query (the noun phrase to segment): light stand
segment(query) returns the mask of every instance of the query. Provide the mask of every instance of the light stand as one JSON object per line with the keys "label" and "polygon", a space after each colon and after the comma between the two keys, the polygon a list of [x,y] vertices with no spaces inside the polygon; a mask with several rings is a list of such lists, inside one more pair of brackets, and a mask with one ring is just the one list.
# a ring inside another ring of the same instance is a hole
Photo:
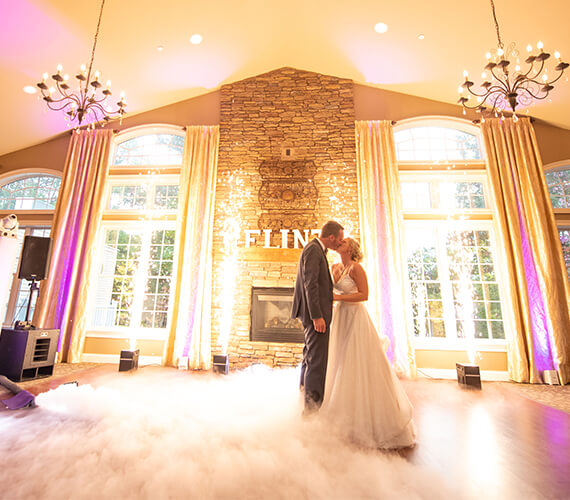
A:
{"label": "light stand", "polygon": [[33,276],[30,285],[30,290],[28,298],[28,304],[27,304],[25,320],[23,321],[16,321],[14,325],[14,330],[22,330],[35,329],[30,320],[29,319],[31,307],[33,296],[34,291],[39,290],[39,286],[36,282],[35,276],[34,278]]}

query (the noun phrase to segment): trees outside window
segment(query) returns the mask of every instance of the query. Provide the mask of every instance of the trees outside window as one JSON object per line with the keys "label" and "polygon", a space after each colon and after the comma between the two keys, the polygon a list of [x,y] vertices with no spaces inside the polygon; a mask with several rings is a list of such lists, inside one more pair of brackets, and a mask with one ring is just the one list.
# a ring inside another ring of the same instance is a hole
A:
{"label": "trees outside window", "polygon": [[173,293],[175,289],[176,225],[179,187],[178,182],[184,144],[183,130],[147,128],[127,132],[124,136],[118,136],[111,158],[110,172],[106,188],[104,209],[96,245],[96,257],[88,302],[88,335],[164,339],[169,325]]}
{"label": "trees outside window", "polygon": [[466,339],[485,344],[503,344],[505,337],[502,311],[500,277],[491,198],[485,170],[484,154],[478,129],[470,124],[451,119],[424,119],[409,121],[397,126],[394,131],[401,189],[407,271],[408,320],[418,347],[459,348]]}
{"label": "trees outside window", "polygon": [[[4,217],[9,214],[15,214],[18,218],[19,225],[18,238],[20,247],[19,256],[26,235],[49,237],[52,220],[59,192],[61,181],[59,174],[55,172],[29,171],[12,173],[0,178],[0,217]],[[26,280],[18,280],[17,275],[19,260],[18,256],[14,266],[7,300],[5,304],[0,304],[0,316],[3,320],[3,325],[10,327],[17,321],[24,320],[28,303],[30,283]],[[33,315],[37,294],[34,295],[30,311],[30,319]]]}

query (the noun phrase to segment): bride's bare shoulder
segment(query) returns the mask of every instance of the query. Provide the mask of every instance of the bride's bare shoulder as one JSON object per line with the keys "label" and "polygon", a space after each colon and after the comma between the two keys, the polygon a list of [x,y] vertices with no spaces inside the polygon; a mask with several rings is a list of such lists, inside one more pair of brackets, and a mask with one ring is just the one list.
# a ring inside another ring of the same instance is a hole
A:
{"label": "bride's bare shoulder", "polygon": [[349,273],[354,279],[354,276],[359,275],[365,275],[366,273],[364,269],[360,263],[358,262],[354,262],[351,266],[350,273]]}

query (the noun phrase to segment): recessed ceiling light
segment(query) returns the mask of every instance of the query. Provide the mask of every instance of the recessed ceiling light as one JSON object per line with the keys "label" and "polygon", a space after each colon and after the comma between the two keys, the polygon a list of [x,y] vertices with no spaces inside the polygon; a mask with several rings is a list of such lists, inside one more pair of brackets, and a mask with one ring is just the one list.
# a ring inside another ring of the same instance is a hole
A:
{"label": "recessed ceiling light", "polygon": [[164,50],[164,47],[162,46],[158,46],[157,48],[158,49],[156,50],[160,52]]}
{"label": "recessed ceiling light", "polygon": [[201,43],[202,41],[202,36],[199,34],[194,34],[190,37],[190,41],[191,43],[196,45]]}
{"label": "recessed ceiling light", "polygon": [[418,37],[418,39],[423,40],[425,37],[425,35],[423,34],[419,34]]}
{"label": "recessed ceiling light", "polygon": [[374,30],[378,33],[386,33],[388,29],[388,26],[384,23],[378,23],[374,26]]}
{"label": "recessed ceiling light", "polygon": [[28,85],[23,88],[23,91],[28,94],[34,94],[38,91],[37,90],[35,86]]}

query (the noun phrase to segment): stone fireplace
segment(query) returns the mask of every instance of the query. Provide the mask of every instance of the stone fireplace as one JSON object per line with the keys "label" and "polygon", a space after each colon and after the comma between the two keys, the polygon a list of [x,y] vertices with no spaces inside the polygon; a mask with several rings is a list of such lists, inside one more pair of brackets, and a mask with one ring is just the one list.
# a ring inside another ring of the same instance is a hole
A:
{"label": "stone fireplace", "polygon": [[[273,367],[298,365],[302,357],[302,336],[268,337],[266,332],[252,338],[252,289],[292,289],[295,282],[297,264],[303,244],[328,220],[337,219],[353,236],[358,236],[358,205],[354,119],[353,82],[349,80],[287,68],[284,68],[221,87],[220,136],[213,243],[214,251],[212,300],[212,353],[220,353],[225,342],[231,368],[240,368],[255,363],[263,363]],[[231,307],[231,324],[227,340],[221,333],[227,326],[227,314]],[[230,241],[233,226],[240,228]],[[235,287],[228,291],[228,285]]]}

